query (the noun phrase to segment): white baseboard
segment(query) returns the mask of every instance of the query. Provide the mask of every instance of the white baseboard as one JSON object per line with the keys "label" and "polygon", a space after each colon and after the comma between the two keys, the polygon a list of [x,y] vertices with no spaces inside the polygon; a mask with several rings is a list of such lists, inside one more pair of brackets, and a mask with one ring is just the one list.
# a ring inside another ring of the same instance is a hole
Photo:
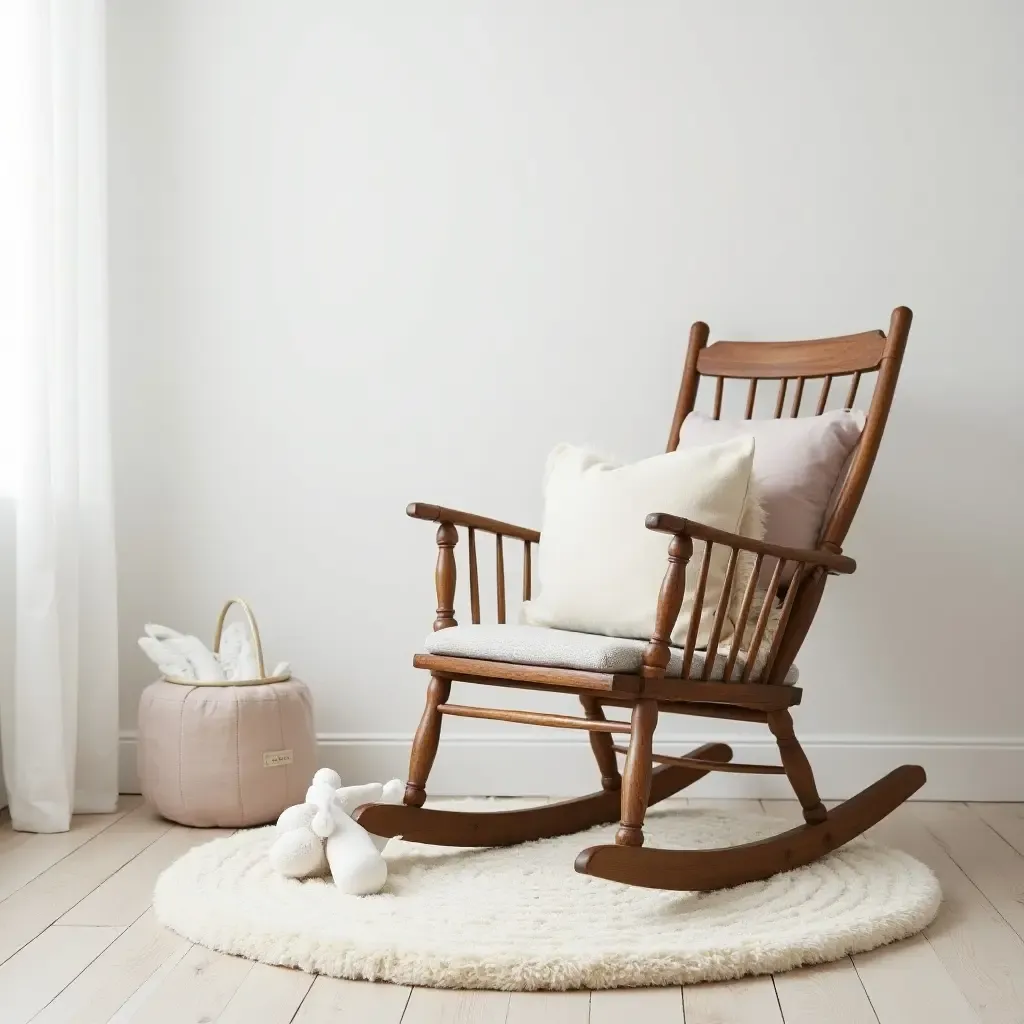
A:
{"label": "white baseboard", "polygon": [[[822,799],[845,799],[902,763],[917,763],[925,767],[929,780],[917,797],[931,800],[1024,801],[1024,738],[809,737],[801,741],[814,769]],[[428,787],[434,796],[476,796],[577,795],[597,788],[596,770],[586,737],[458,735],[443,739]],[[335,768],[347,783],[405,777],[411,736],[375,733],[371,734],[320,734],[320,765]],[[784,777],[716,773],[700,781],[691,792],[694,797],[784,798],[793,796]],[[722,737],[733,746],[736,761],[778,763],[773,740]],[[135,732],[124,732],[120,741],[120,791],[138,792]],[[707,741],[707,736],[673,736],[658,739],[658,752],[678,756]]]}

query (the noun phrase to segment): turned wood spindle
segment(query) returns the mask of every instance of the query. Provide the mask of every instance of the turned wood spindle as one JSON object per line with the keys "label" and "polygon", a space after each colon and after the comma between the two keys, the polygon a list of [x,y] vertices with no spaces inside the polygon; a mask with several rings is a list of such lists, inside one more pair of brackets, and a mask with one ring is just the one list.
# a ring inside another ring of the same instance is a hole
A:
{"label": "turned wood spindle", "polygon": [[657,604],[654,634],[643,656],[642,674],[650,679],[664,677],[670,659],[669,642],[680,611],[685,589],[685,573],[693,548],[692,539],[674,534],[668,546],[668,565],[662,584]]}
{"label": "turned wood spindle", "polygon": [[442,721],[438,707],[447,701],[451,688],[451,680],[432,676],[428,686],[425,706],[413,740],[407,784],[405,788],[404,803],[409,806],[421,807],[426,799],[425,785],[438,750]]}
{"label": "turned wood spindle", "polygon": [[802,747],[796,737],[790,712],[784,709],[779,711],[770,711],[767,716],[769,728],[775,737],[786,774],[802,806],[805,820],[809,825],[819,824],[826,820],[827,812],[819,797],[811,767]]}
{"label": "turned wood spindle", "polygon": [[643,825],[649,798],[652,773],[653,737],[658,718],[658,708],[656,700],[647,698],[638,700],[632,710],[630,740],[622,782],[621,819],[614,842],[621,846],[643,846]]}
{"label": "turned wood spindle", "polygon": [[[610,733],[590,732],[589,737],[590,744],[601,775],[601,784],[604,791],[614,791],[621,789],[621,778],[618,768],[614,742]],[[593,697],[581,695],[580,699],[586,718],[591,721],[607,721],[599,701]]]}
{"label": "turned wood spindle", "polygon": [[443,521],[438,528],[436,538],[438,554],[435,572],[435,584],[437,600],[436,617],[433,624],[434,631],[456,626],[457,622],[454,616],[454,598],[456,582],[456,568],[454,548],[458,540],[458,534],[454,525]]}

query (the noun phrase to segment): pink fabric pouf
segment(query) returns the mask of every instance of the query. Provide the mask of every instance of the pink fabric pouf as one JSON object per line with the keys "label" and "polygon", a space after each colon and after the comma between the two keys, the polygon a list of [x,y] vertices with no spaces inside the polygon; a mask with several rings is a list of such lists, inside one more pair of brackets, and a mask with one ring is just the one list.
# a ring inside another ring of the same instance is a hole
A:
{"label": "pink fabric pouf", "polygon": [[232,686],[188,685],[158,680],[143,691],[139,708],[139,773],[143,796],[162,816],[185,825],[204,827],[247,827],[274,822],[284,808],[303,801],[317,762],[311,696],[308,687],[297,678],[279,682]]}

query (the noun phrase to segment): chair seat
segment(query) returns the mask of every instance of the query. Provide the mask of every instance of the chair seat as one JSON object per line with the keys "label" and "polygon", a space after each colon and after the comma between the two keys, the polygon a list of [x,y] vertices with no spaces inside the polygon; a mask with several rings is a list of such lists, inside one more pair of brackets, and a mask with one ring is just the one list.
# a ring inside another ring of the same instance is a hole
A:
{"label": "chair seat", "polygon": [[[430,634],[424,642],[428,654],[617,674],[637,674],[640,670],[647,641],[585,633],[528,625],[481,625],[452,626]],[[718,648],[709,681],[722,681],[729,650],[728,644]],[[671,648],[667,676],[679,678],[682,674],[682,649]],[[705,662],[705,652],[695,651],[688,675],[692,679],[702,678]],[[739,682],[746,665],[746,653],[739,652],[730,681]],[[766,659],[766,652],[759,652],[750,680],[757,681]],[[793,664],[782,681],[787,685],[794,685],[799,677],[798,668]]]}

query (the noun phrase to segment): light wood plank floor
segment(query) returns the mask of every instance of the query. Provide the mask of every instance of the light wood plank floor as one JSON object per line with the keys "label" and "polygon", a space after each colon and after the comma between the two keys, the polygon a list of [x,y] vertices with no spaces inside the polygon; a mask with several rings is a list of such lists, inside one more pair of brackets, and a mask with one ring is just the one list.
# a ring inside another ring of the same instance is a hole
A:
{"label": "light wood plank floor", "polygon": [[[0,816],[0,1021],[4,1024],[313,1024],[347,1020],[368,1024],[607,1024],[630,1019],[647,1024],[956,1024],[1021,1024],[1024,1011],[1024,804],[963,804],[917,803],[904,806],[871,833],[879,841],[901,847],[929,864],[941,879],[945,900],[939,917],[920,937],[824,966],[735,982],[676,988],[563,993],[454,992],[342,981],[249,962],[197,947],[159,926],[148,905],[156,876],[186,849],[224,832],[188,829],[157,819],[136,796],[125,796],[115,814],[76,818],[69,833],[51,836],[19,834]],[[763,812],[798,821],[800,809],[791,801],[706,801],[707,805]]]}

